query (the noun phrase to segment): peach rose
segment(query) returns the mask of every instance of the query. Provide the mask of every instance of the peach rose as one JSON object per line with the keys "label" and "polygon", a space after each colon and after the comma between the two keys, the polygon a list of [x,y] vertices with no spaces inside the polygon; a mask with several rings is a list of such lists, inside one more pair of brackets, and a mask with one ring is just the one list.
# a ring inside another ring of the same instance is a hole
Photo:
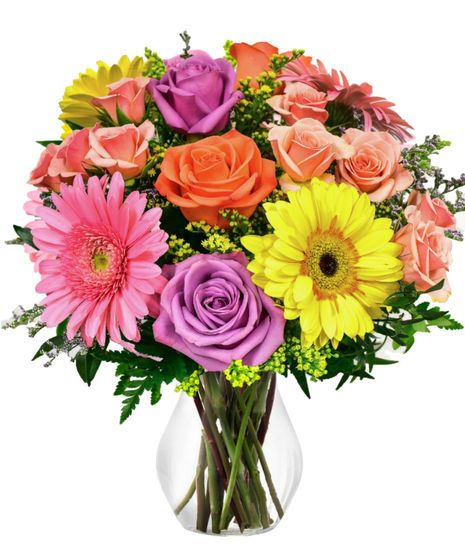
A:
{"label": "peach rose", "polygon": [[161,172],[155,184],[158,191],[172,203],[178,206],[188,221],[204,220],[212,226],[216,225],[226,228],[230,224],[218,213],[222,209],[235,209],[248,218],[254,211],[257,205],[276,187],[275,166],[274,162],[262,158],[258,148],[253,140],[233,129],[222,136],[211,136],[196,142],[168,149],[161,166]]}
{"label": "peach rose", "polygon": [[108,96],[96,97],[91,101],[94,105],[103,109],[107,112],[115,123],[119,123],[116,107],[120,109],[128,119],[136,123],[140,123],[145,115],[145,88],[151,80],[147,77],[140,77],[134,78],[123,78],[116,82],[108,85]]}
{"label": "peach rose", "polygon": [[74,131],[66,137],[64,141],[59,145],[56,153],[50,163],[49,172],[52,176],[59,176],[62,182],[71,183],[76,175],[80,174],[85,178],[87,174],[85,166],[85,158],[90,148],[89,139],[89,129],[83,129]]}
{"label": "peach rose", "polygon": [[408,223],[395,234],[395,241],[403,246],[403,250],[400,257],[404,263],[404,280],[408,283],[414,282],[418,291],[425,291],[445,279],[445,284],[441,290],[432,293],[432,299],[445,302],[450,294],[450,287],[447,280],[447,272],[452,261],[451,255],[452,241],[445,236],[444,229],[438,226],[431,220],[425,221],[420,210],[413,205],[406,208],[405,213]]}
{"label": "peach rose", "polygon": [[61,181],[59,176],[50,176],[49,171],[50,163],[58,150],[59,146],[50,142],[41,154],[38,162],[35,168],[31,171],[28,183],[35,186],[47,188],[55,191],[59,191]]}
{"label": "peach rose", "polygon": [[281,115],[287,125],[291,125],[304,118],[312,118],[324,123],[328,117],[328,112],[324,109],[328,101],[326,94],[318,91],[313,86],[298,82],[292,82],[286,84],[283,94],[273,96],[267,101],[277,113]]}
{"label": "peach rose", "polygon": [[319,177],[327,171],[332,162],[351,155],[353,148],[347,144],[340,138],[328,132],[322,123],[314,119],[305,118],[290,126],[275,126],[270,129],[268,137],[278,163],[286,174],[280,177],[280,184],[285,192],[296,188],[296,184],[305,182],[314,177]]}
{"label": "peach rose", "polygon": [[424,221],[433,221],[435,225],[445,229],[449,229],[456,226],[456,220],[454,215],[449,210],[445,202],[438,198],[434,198],[432,199],[429,192],[422,194],[417,191],[413,191],[409,198],[409,204],[416,206],[419,209]]}
{"label": "peach rose", "polygon": [[411,173],[400,164],[401,153],[401,144],[386,132],[363,131],[352,128],[346,131],[342,137],[348,143],[354,147],[354,154],[349,158],[338,161],[337,170],[337,179],[358,187],[359,191],[367,193],[373,202],[380,202],[409,187],[413,181]]}
{"label": "peach rose", "polygon": [[41,154],[38,164],[31,174],[28,182],[35,186],[45,187],[55,191],[59,191],[61,182],[71,183],[76,175],[80,174],[84,177],[88,177],[85,166],[85,159],[90,147],[89,142],[89,129],[83,129],[74,131],[66,137],[62,143],[58,145],[50,143]]}
{"label": "peach rose", "polygon": [[258,42],[251,45],[246,43],[234,43],[230,48],[230,55],[237,61],[236,74],[236,87],[240,80],[249,77],[253,78],[250,84],[254,87],[258,87],[256,77],[261,73],[270,69],[269,65],[272,54],[278,54],[278,49],[272,45],[266,42]]}
{"label": "peach rose", "polygon": [[146,164],[148,156],[148,142],[155,134],[154,124],[147,120],[138,127],[133,124],[129,124],[119,127],[102,128],[97,126],[92,129],[89,136],[90,149],[87,155],[87,161],[94,166],[105,170],[110,174],[120,171],[125,180],[139,175]]}

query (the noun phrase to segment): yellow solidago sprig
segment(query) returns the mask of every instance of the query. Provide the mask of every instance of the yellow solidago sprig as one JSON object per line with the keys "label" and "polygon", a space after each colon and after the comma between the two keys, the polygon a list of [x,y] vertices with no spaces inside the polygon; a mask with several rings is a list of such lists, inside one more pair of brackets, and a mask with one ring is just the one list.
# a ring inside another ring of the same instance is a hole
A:
{"label": "yellow solidago sprig", "polygon": [[178,386],[176,386],[175,391],[177,393],[182,391],[191,397],[195,397],[199,389],[200,385],[200,377],[203,372],[203,369],[197,369],[191,374],[182,380]]}
{"label": "yellow solidago sprig", "polygon": [[198,253],[187,241],[172,234],[168,240],[168,255],[171,256],[171,262],[176,263],[183,261],[188,258]]}
{"label": "yellow solidago sprig", "polygon": [[308,186],[287,194],[290,200],[264,204],[267,218],[274,230],[273,234],[244,236],[242,243],[255,257],[248,267],[253,275],[253,281],[270,296],[283,300],[284,315],[287,320],[299,319],[302,333],[302,346],[323,347],[329,340],[335,348],[345,335],[353,339],[362,338],[374,329],[373,318],[383,317],[382,307],[386,299],[399,289],[399,281],[403,276],[403,265],[399,258],[402,248],[394,241],[390,218],[375,218],[375,209],[367,195],[346,184],[327,183],[314,178]]}
{"label": "yellow solidago sprig", "polygon": [[301,340],[297,337],[293,337],[286,342],[287,347],[288,357],[292,364],[296,370],[304,372],[312,377],[315,381],[323,376],[327,373],[327,362],[329,358],[337,358],[338,354],[333,351],[332,347],[328,344],[323,347],[310,346],[308,347],[302,346]]}
{"label": "yellow solidago sprig", "polygon": [[206,239],[202,240],[201,244],[204,249],[211,253],[227,253],[234,252],[238,250],[238,246],[230,240],[226,234],[216,232],[206,237]]}
{"label": "yellow solidago sprig", "polygon": [[287,351],[287,342],[284,342],[271,356],[265,363],[260,366],[260,370],[264,372],[273,372],[281,374],[285,374],[287,371],[287,362],[288,358]]}
{"label": "yellow solidago sprig", "polygon": [[226,378],[234,388],[241,388],[245,385],[249,386],[261,379],[260,378],[260,366],[248,366],[243,364],[242,360],[234,360],[224,372]]}
{"label": "yellow solidago sprig", "polygon": [[[66,88],[62,99],[59,104],[62,111],[59,117],[65,123],[69,122],[82,127],[91,127],[99,121],[99,109],[90,102],[95,97],[100,97],[108,94],[108,85],[116,82],[125,77],[135,78],[142,75],[144,65],[143,58],[138,56],[131,60],[124,54],[116,64],[109,65],[102,61],[97,61],[97,69],[88,69],[77,77],[70,86]],[[71,128],[67,126],[64,130],[63,138],[69,134]]]}
{"label": "yellow solidago sprig", "polygon": [[158,80],[165,74],[167,70],[164,62],[162,58],[155,52],[146,47],[144,52],[146,59],[143,72],[145,76],[154,78]]}

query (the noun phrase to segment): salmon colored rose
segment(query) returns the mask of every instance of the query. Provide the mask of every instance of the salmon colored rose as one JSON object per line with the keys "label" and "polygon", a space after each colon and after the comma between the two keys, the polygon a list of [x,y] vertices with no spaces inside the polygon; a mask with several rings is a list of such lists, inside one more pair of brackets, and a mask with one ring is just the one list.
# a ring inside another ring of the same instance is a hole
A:
{"label": "salmon colored rose", "polygon": [[404,263],[404,280],[408,283],[414,283],[418,291],[424,291],[445,280],[443,288],[432,293],[432,298],[437,301],[445,301],[451,293],[447,277],[447,272],[452,261],[451,255],[452,241],[444,235],[444,229],[436,225],[433,220],[424,220],[421,210],[414,206],[408,206],[404,212],[408,223],[396,233],[395,241],[404,247],[400,257]]}
{"label": "salmon colored rose", "polygon": [[148,141],[153,138],[155,132],[154,125],[147,120],[137,128],[134,124],[129,124],[119,127],[102,128],[97,126],[92,129],[89,135],[90,149],[87,155],[87,160],[91,165],[104,170],[112,175],[119,170],[124,179],[134,178],[140,174],[146,164],[148,155]]}
{"label": "salmon colored rose", "polygon": [[346,182],[356,187],[359,191],[367,193],[373,202],[381,202],[406,189],[412,184],[413,178],[410,172],[400,164],[402,145],[387,132],[381,132],[363,131],[351,128],[346,131],[342,137],[349,144],[353,147],[355,153],[349,158],[338,161],[337,170],[337,176],[338,180]]}
{"label": "salmon colored rose", "polygon": [[236,88],[242,78],[252,77],[251,85],[256,88],[258,85],[256,78],[260,73],[269,70],[270,61],[273,54],[278,54],[278,49],[274,46],[266,42],[258,42],[251,45],[246,43],[234,43],[230,48],[230,55],[237,61],[236,74]]}
{"label": "salmon colored rose", "polygon": [[422,194],[418,191],[414,191],[409,198],[409,204],[414,205],[418,208],[424,221],[433,221],[435,225],[445,229],[449,229],[456,226],[456,220],[454,215],[449,210],[445,202],[438,198],[434,198],[432,199],[429,192]]}
{"label": "salmon colored rose", "polygon": [[50,176],[49,171],[50,164],[58,149],[58,145],[52,143],[47,145],[47,146],[41,154],[36,166],[31,172],[28,183],[34,186],[41,187],[56,191],[59,191],[61,181],[58,176]]}
{"label": "salmon colored rose", "polygon": [[108,86],[108,95],[94,98],[92,102],[95,106],[104,109],[115,123],[121,122],[118,117],[116,108],[117,106],[128,119],[135,123],[139,123],[143,120],[145,113],[145,93],[146,87],[151,80],[147,77],[140,76],[136,78],[124,78]]}
{"label": "salmon colored rose", "polygon": [[87,176],[85,159],[90,147],[89,140],[89,130],[87,129],[72,131],[60,145],[49,144],[40,157],[37,167],[32,171],[29,183],[36,186],[45,187],[55,191],[59,191],[61,182],[71,183],[76,175]]}
{"label": "salmon colored rose", "polygon": [[258,148],[253,140],[234,129],[221,136],[212,136],[193,143],[179,146],[168,149],[161,166],[161,172],[155,184],[158,191],[172,203],[178,206],[188,221],[203,220],[213,226],[228,227],[228,222],[218,213],[222,209],[234,209],[248,218],[254,211],[257,205],[276,187],[275,166],[273,161],[262,158]]}
{"label": "salmon colored rose", "polygon": [[299,187],[299,183],[304,183],[315,177],[320,177],[328,170],[332,162],[351,155],[353,149],[340,138],[328,132],[322,123],[314,119],[305,118],[290,126],[275,126],[270,129],[268,137],[278,163],[285,172],[280,178],[280,184],[284,191],[294,190]]}
{"label": "salmon colored rose", "polygon": [[312,118],[324,123],[328,117],[328,112],[324,109],[328,101],[326,93],[317,91],[313,86],[298,82],[292,82],[285,85],[284,94],[272,96],[267,102],[278,114],[280,114],[287,125],[291,125],[304,118]]}

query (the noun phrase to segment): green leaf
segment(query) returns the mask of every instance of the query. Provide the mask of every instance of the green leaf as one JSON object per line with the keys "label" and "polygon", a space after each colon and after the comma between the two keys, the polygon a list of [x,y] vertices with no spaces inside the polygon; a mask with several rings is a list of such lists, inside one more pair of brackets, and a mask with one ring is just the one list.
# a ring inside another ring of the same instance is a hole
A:
{"label": "green leaf", "polygon": [[395,360],[385,359],[379,357],[375,357],[373,363],[376,365],[384,365],[395,364],[399,362]]}
{"label": "green leaf", "polygon": [[154,384],[151,391],[151,405],[154,405],[160,401],[161,397],[161,386],[158,384]]}
{"label": "green leaf", "polygon": [[82,380],[89,386],[90,386],[101,364],[101,361],[93,356],[91,349],[87,353],[83,354],[78,354],[74,361],[78,372]]}
{"label": "green leaf", "polygon": [[80,125],[68,120],[65,121],[65,122],[73,131],[83,129],[83,126]]}
{"label": "green leaf", "polygon": [[34,243],[31,230],[27,227],[22,227],[17,225],[13,225],[13,227],[18,237],[26,244],[30,246],[36,250],[38,250],[37,246]]}
{"label": "green leaf", "polygon": [[52,350],[57,347],[61,347],[65,343],[65,339],[61,336],[55,336],[44,342],[32,358],[32,362],[33,361],[39,358]]}
{"label": "green leaf", "polygon": [[56,327],[56,332],[57,336],[64,337],[66,332],[67,326],[69,319],[70,318],[67,318]]}
{"label": "green leaf", "polygon": [[422,291],[422,294],[425,294],[437,291],[443,288],[445,282],[445,278],[438,283],[429,289],[425,291]]}
{"label": "green leaf", "polygon": [[46,147],[50,144],[60,145],[62,142],[62,140],[39,140],[35,142],[45,147]]}
{"label": "green leaf", "polygon": [[118,123],[121,127],[122,126],[126,124],[131,124],[133,123],[121,109],[119,107],[117,102],[116,105],[116,112]]}
{"label": "green leaf", "polygon": [[132,414],[135,409],[140,401],[140,394],[138,394],[123,400],[123,405],[120,418],[120,424],[124,423]]}
{"label": "green leaf", "polygon": [[442,329],[451,330],[459,330],[465,328],[461,323],[454,319],[449,316],[444,316],[439,318],[438,318],[429,322],[430,325],[438,327]]}
{"label": "green leaf", "polygon": [[291,370],[292,373],[300,387],[306,396],[309,398],[311,397],[310,394],[308,383],[308,378],[306,373],[302,371],[296,370]]}

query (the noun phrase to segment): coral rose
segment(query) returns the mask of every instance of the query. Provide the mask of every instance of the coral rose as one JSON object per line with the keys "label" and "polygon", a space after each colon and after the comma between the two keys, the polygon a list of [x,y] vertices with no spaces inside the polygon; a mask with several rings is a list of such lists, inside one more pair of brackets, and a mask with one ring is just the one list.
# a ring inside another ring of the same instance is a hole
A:
{"label": "coral rose", "polygon": [[75,176],[80,175],[87,177],[86,165],[85,159],[90,147],[89,140],[89,129],[83,129],[74,131],[66,137],[64,141],[58,145],[50,143],[43,152],[36,167],[32,172],[29,181],[30,184],[37,186],[45,187],[55,191],[59,191],[61,182],[72,183]]}
{"label": "coral rose", "polygon": [[262,157],[258,148],[253,140],[233,129],[221,136],[212,136],[193,143],[179,146],[168,149],[161,167],[161,172],[155,184],[158,191],[172,203],[178,206],[188,221],[204,220],[212,226],[228,227],[228,222],[218,213],[222,209],[235,209],[247,217],[253,213],[256,207],[276,186],[275,163]]}
{"label": "coral rose", "polygon": [[56,191],[59,191],[61,181],[59,176],[50,176],[49,171],[50,163],[58,150],[59,146],[51,142],[42,152],[35,168],[31,171],[28,183],[34,186],[41,187]]}
{"label": "coral rose", "polygon": [[354,147],[354,154],[349,158],[338,161],[337,170],[337,179],[358,187],[359,191],[367,193],[373,202],[380,202],[409,187],[413,183],[413,178],[410,172],[400,164],[401,154],[401,144],[387,132],[362,131],[352,128],[344,132],[343,139]]}
{"label": "coral rose", "polygon": [[444,201],[439,198],[434,198],[432,199],[429,192],[422,194],[417,191],[413,191],[409,198],[409,204],[414,205],[418,208],[424,221],[433,221],[435,225],[445,229],[449,229],[455,227],[456,223],[455,217],[449,210]]}
{"label": "coral rose", "polygon": [[134,124],[129,124],[119,127],[102,128],[97,126],[92,129],[89,135],[90,149],[87,155],[87,161],[94,166],[103,169],[112,175],[119,170],[125,180],[139,175],[147,162],[148,152],[148,140],[152,139],[155,133],[154,125],[147,120],[137,128]]}
{"label": "coral rose", "polygon": [[315,177],[319,177],[326,172],[333,161],[349,156],[353,149],[340,138],[329,133],[321,122],[314,119],[305,118],[290,126],[275,126],[271,128],[268,137],[271,143],[274,154],[279,164],[286,174],[280,177],[280,184],[284,191],[294,190],[299,187],[299,183],[304,183]]}
{"label": "coral rose", "polygon": [[136,78],[124,78],[108,86],[108,93],[106,96],[96,97],[92,100],[92,104],[100,108],[104,109],[115,123],[120,123],[117,112],[117,106],[128,119],[135,123],[139,123],[143,120],[145,113],[145,89],[151,78],[141,76]]}
{"label": "coral rose", "polygon": [[258,42],[251,45],[243,42],[241,43],[234,43],[230,48],[230,55],[237,61],[236,74],[236,87],[240,80],[248,77],[252,77],[251,85],[258,88],[256,77],[261,73],[268,70],[271,58],[273,54],[278,54],[278,49],[274,46],[266,42]]}
{"label": "coral rose", "polygon": [[313,87],[304,83],[294,82],[286,84],[283,94],[273,96],[267,101],[278,114],[280,114],[287,125],[291,125],[304,118],[312,118],[324,123],[328,117],[328,112],[324,109],[328,101],[326,94],[318,91]]}
{"label": "coral rose", "polygon": [[450,287],[447,281],[447,272],[452,261],[451,255],[452,241],[445,236],[444,229],[438,226],[432,220],[424,221],[421,210],[414,206],[407,206],[405,213],[408,223],[396,233],[395,241],[404,247],[400,257],[404,263],[404,280],[408,283],[414,282],[418,291],[425,291],[445,279],[445,284],[441,290],[432,293],[432,297],[438,301],[446,301],[450,293]]}

